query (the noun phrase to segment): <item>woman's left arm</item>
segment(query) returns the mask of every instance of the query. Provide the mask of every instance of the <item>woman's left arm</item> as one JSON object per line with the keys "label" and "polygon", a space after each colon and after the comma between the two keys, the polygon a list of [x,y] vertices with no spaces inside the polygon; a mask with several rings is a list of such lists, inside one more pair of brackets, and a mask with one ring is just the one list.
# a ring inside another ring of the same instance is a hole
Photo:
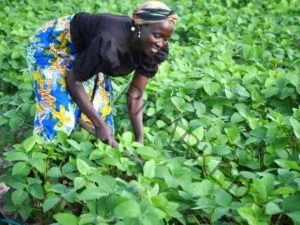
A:
{"label": "woman's left arm", "polygon": [[126,100],[127,98],[127,107],[129,115],[133,129],[136,141],[142,143],[144,142],[143,123],[143,112],[142,108],[143,102],[143,94],[149,78],[140,74],[136,73],[135,73],[128,90]]}

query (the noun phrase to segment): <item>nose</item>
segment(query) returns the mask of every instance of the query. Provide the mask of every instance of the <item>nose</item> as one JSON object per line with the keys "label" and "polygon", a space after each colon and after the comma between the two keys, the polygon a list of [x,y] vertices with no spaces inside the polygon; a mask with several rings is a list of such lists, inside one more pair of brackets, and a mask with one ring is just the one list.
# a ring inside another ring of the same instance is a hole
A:
{"label": "nose", "polygon": [[156,42],[156,44],[158,48],[162,48],[163,46],[163,41],[159,40]]}

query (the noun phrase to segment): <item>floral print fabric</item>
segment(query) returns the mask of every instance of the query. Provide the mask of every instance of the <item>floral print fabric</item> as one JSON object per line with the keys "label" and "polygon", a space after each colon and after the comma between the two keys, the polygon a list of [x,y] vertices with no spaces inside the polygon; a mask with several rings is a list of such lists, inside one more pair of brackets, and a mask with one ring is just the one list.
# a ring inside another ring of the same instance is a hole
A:
{"label": "floral print fabric", "polygon": [[[65,78],[73,63],[78,53],[74,45],[71,40],[70,33],[70,22],[73,16],[68,16],[48,22],[40,27],[30,39],[30,44],[26,52],[27,63],[33,82],[34,92],[36,96],[36,113],[34,121],[34,132],[40,135],[47,141],[51,141],[56,135],[58,131],[64,131],[69,135],[74,128],[78,119],[81,118],[87,123],[92,124],[86,116],[81,112],[76,104],[72,99],[66,88]],[[99,73],[83,83],[85,89],[93,105],[99,114],[110,127],[114,133],[113,117],[111,104],[112,92],[111,80],[108,76],[101,73]]]}

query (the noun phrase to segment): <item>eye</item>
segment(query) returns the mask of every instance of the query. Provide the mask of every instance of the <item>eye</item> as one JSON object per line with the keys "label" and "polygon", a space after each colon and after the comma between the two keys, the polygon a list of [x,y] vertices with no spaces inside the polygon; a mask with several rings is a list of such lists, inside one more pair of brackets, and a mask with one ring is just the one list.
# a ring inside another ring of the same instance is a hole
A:
{"label": "eye", "polygon": [[160,33],[155,33],[157,32],[153,33],[153,36],[156,38],[161,38],[162,36],[162,34]]}

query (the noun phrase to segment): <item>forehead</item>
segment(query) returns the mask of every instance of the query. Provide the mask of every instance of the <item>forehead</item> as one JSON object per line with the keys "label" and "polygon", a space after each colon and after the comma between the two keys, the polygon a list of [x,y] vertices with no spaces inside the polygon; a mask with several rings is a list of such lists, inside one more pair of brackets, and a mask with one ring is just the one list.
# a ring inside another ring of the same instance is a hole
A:
{"label": "forehead", "polygon": [[167,21],[162,21],[158,23],[149,24],[148,27],[148,28],[150,31],[161,32],[164,34],[171,34],[173,32],[174,28],[174,24],[172,22],[165,20]]}

